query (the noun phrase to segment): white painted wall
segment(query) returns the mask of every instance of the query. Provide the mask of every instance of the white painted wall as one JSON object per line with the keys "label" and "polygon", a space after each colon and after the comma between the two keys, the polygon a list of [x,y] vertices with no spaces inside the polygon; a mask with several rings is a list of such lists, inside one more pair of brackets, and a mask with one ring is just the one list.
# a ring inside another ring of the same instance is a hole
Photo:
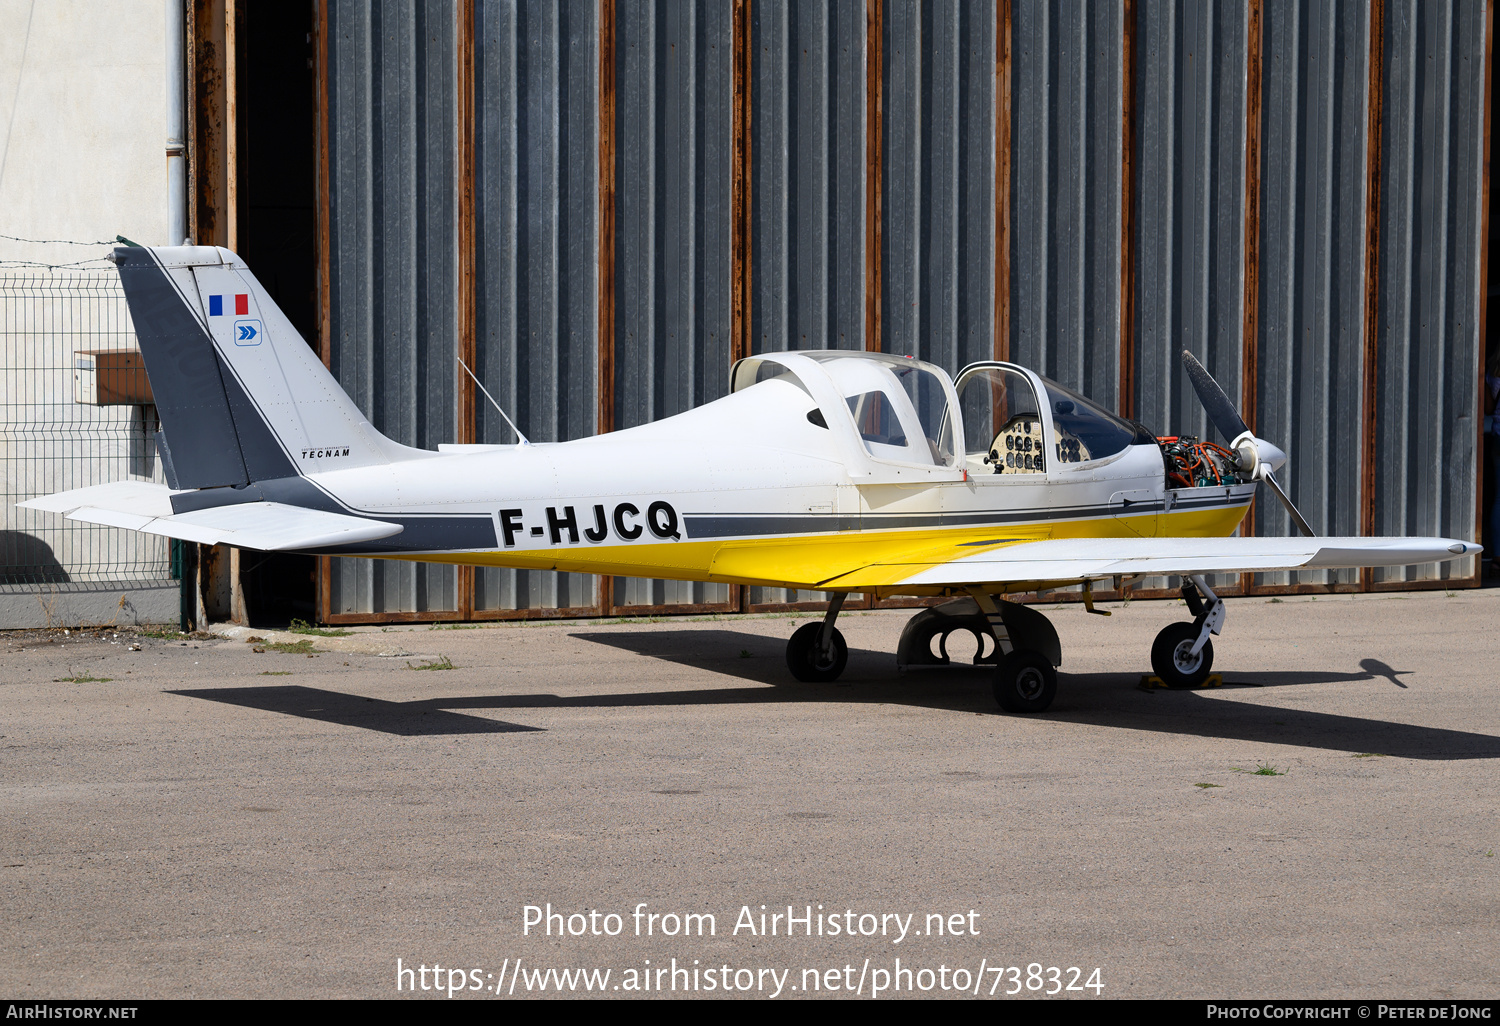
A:
{"label": "white painted wall", "polygon": [[[167,244],[167,222],[165,142],[166,137],[165,0],[0,0],[0,234],[43,239],[106,240],[120,234],[146,244]],[[101,255],[103,249],[68,246],[36,246],[0,239],[0,261],[23,260],[68,263]]]}

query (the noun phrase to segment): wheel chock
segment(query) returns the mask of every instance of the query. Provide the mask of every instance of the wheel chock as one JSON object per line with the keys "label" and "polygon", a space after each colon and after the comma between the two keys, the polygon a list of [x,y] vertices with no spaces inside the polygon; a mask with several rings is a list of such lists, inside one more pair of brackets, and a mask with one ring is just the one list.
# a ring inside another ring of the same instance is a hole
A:
{"label": "wheel chock", "polygon": [[[1160,677],[1153,675],[1143,675],[1139,682],[1139,688],[1147,691],[1159,689],[1172,690]],[[1211,673],[1202,684],[1193,687],[1179,690],[1197,690],[1221,687],[1224,682],[1222,673]]]}

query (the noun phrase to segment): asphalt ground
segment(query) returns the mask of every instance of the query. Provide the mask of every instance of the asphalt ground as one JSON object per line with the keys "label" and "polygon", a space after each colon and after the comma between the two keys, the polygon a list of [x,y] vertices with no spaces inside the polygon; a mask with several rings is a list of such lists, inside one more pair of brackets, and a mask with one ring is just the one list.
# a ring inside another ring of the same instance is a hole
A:
{"label": "asphalt ground", "polygon": [[316,650],[284,652],[240,637],[180,639],[107,631],[6,634],[0,668],[0,998],[426,997],[507,998],[558,990],[545,970],[608,969],[607,996],[736,994],[841,996],[906,995],[1028,996],[1253,998],[1494,998],[1500,994],[1500,643],[1500,589],[1347,597],[1232,600],[1215,656],[1225,687],[1189,693],[1140,690],[1154,632],[1187,614],[1179,603],[1137,601],[1098,618],[1073,605],[1047,609],[1064,644],[1057,701],[1044,716],[1000,714],[983,670],[895,671],[894,652],[906,612],[845,614],[850,666],[837,685],[797,685],[784,667],[784,641],[805,616],[362,630],[343,638],[258,634]]}

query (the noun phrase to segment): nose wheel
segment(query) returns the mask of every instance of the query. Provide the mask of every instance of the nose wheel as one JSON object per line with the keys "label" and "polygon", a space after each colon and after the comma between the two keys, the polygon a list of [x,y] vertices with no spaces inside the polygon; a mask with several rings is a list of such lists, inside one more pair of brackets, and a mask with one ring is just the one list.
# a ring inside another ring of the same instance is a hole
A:
{"label": "nose wheel", "polygon": [[1162,682],[1171,688],[1195,688],[1207,681],[1213,662],[1213,648],[1209,634],[1219,634],[1225,619],[1225,604],[1208,586],[1205,577],[1195,576],[1183,584],[1182,594],[1189,608],[1195,615],[1194,621],[1170,624],[1159,632],[1152,646],[1151,659],[1153,669]]}
{"label": "nose wheel", "polygon": [[1167,625],[1157,636],[1151,650],[1151,661],[1154,672],[1169,688],[1194,688],[1202,684],[1208,677],[1213,664],[1213,647],[1211,641],[1206,641],[1195,653],[1193,649],[1201,630],[1195,623],[1180,622]]}

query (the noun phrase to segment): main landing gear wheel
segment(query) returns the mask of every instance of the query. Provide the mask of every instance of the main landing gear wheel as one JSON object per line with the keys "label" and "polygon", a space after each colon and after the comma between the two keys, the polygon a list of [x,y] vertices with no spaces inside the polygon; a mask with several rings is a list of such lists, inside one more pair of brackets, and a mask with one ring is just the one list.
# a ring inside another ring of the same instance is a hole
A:
{"label": "main landing gear wheel", "polygon": [[1213,649],[1211,641],[1205,639],[1203,646],[1195,656],[1191,650],[1200,635],[1200,625],[1187,622],[1169,624],[1157,636],[1151,650],[1151,663],[1156,674],[1169,688],[1193,688],[1199,686],[1208,678],[1213,662]]}
{"label": "main landing gear wheel", "polygon": [[799,681],[809,683],[821,683],[835,681],[845,669],[848,657],[847,644],[836,627],[832,629],[828,652],[819,652],[819,638],[824,626],[820,621],[804,625],[796,630],[789,640],[786,651],[787,664],[794,677]]}
{"label": "main landing gear wheel", "polygon": [[1056,674],[1052,662],[1042,653],[1032,650],[1012,652],[1001,657],[997,665],[994,686],[995,698],[1003,710],[1013,713],[1039,713],[1045,711],[1053,701],[1056,691]]}

